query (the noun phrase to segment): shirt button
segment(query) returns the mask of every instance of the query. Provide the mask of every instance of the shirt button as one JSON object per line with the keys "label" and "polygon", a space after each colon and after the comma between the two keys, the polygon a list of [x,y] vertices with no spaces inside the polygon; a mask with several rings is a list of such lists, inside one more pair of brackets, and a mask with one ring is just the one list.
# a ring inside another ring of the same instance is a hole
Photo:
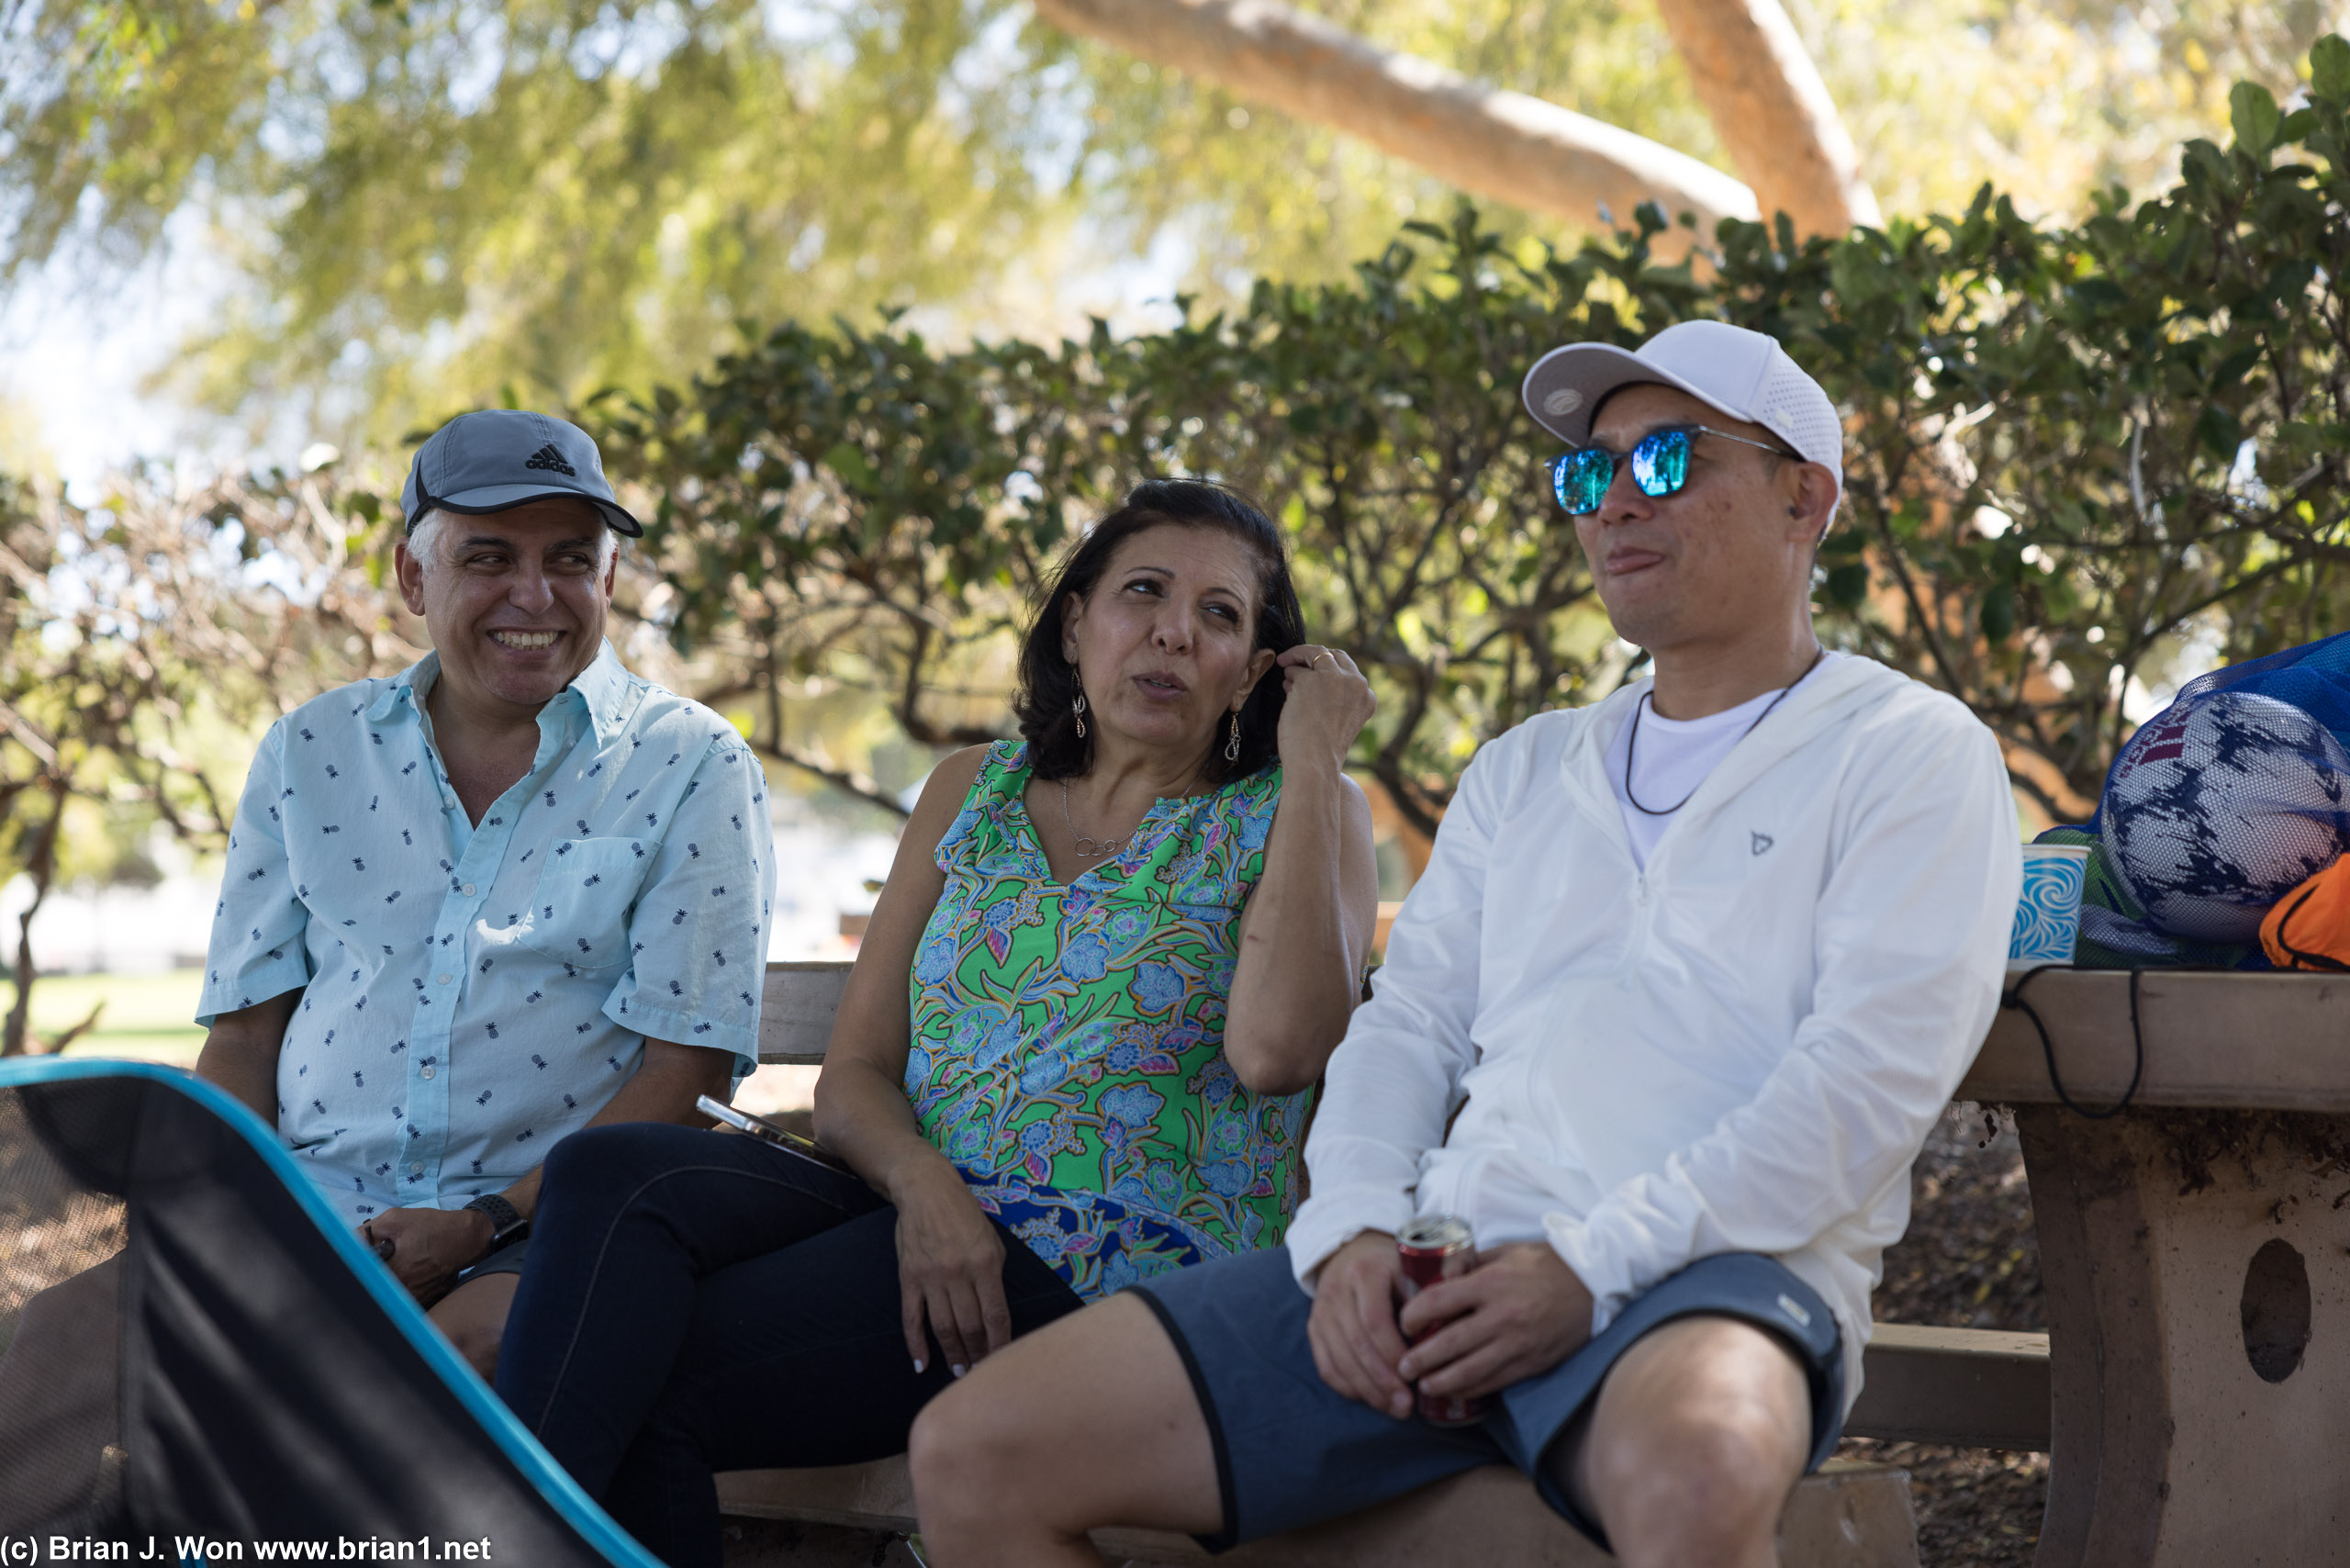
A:
{"label": "shirt button", "polygon": [[428,1081],[435,1077],[436,1070],[432,1065],[425,1065],[421,1070],[420,1077]]}
{"label": "shirt button", "polygon": [[475,884],[469,882],[463,885],[461,891],[463,895],[469,898],[476,895],[476,889]]}
{"label": "shirt button", "polygon": [[451,983],[452,976],[446,972],[437,975],[437,983],[444,985]]}
{"label": "shirt button", "polygon": [[424,1173],[423,1167],[420,1164],[410,1166],[408,1173],[411,1180],[420,1180]]}

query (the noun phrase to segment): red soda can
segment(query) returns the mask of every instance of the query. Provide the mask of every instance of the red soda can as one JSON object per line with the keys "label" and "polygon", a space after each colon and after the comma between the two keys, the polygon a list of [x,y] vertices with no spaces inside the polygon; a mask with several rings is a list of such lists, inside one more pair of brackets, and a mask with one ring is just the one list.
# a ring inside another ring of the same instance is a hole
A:
{"label": "red soda can", "polygon": [[[1437,1215],[1417,1216],[1400,1228],[1396,1240],[1404,1280],[1406,1299],[1439,1281],[1463,1271],[1473,1249],[1472,1231],[1466,1221],[1456,1216]],[[1420,1418],[1435,1427],[1460,1427],[1482,1421],[1491,1403],[1488,1397],[1436,1396],[1423,1393],[1416,1394]],[[1421,1337],[1437,1332],[1444,1324],[1431,1325]]]}

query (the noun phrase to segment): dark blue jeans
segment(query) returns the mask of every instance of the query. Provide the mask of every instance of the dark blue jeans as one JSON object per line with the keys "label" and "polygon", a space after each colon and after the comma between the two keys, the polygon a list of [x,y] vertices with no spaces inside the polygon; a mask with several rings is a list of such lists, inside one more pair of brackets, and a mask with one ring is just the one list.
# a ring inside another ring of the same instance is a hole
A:
{"label": "dark blue jeans", "polygon": [[[820,1466],[868,1461],[902,1451],[915,1414],[951,1380],[934,1340],[923,1374],[914,1373],[901,1331],[894,1211],[864,1184],[756,1140],[657,1123],[591,1127],[558,1142],[547,1159],[528,1261],[507,1327],[498,1369],[497,1392],[592,1496],[672,1568],[718,1568],[722,1552],[714,1473],[734,1469]],[[1068,1284],[1005,1230],[1004,1286],[1015,1333],[1025,1333],[1082,1305]]]}

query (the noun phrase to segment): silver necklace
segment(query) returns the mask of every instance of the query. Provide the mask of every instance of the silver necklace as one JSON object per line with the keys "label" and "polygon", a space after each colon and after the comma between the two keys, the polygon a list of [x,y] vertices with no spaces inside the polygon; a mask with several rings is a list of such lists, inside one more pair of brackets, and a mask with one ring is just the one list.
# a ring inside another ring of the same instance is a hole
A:
{"label": "silver necklace", "polygon": [[[1069,808],[1069,780],[1059,780],[1065,822],[1074,842],[1076,854],[1081,858],[1096,858],[1123,856],[1132,846],[1139,832],[1141,823],[1123,840],[1096,841],[1079,832],[1075,827]],[[1200,775],[1197,767],[1183,788],[1182,794],[1188,798]],[[1150,820],[1147,812],[1144,822]]]}
{"label": "silver necklace", "polygon": [[[1624,786],[1625,798],[1637,810],[1649,816],[1670,816],[1684,806],[1695,792],[1695,787],[1673,806],[1661,810],[1646,807],[1633,793],[1632,778],[1639,724],[1642,707],[1650,704],[1651,692],[1644,692],[1637,703],[1628,743]],[[1740,741],[1752,733],[1770,714],[1812,671],[1824,657],[1825,648],[1820,648],[1801,674],[1779,692],[1738,737]]]}

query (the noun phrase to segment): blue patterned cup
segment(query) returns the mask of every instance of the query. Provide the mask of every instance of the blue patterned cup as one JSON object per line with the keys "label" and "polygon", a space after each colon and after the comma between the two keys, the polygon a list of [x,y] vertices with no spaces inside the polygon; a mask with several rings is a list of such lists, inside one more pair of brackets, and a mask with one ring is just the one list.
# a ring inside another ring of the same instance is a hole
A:
{"label": "blue patterned cup", "polygon": [[2023,866],[2022,888],[2010,940],[2009,968],[2072,963],[2079,927],[2081,900],[2089,850],[2086,846],[2027,845],[2022,846]]}

